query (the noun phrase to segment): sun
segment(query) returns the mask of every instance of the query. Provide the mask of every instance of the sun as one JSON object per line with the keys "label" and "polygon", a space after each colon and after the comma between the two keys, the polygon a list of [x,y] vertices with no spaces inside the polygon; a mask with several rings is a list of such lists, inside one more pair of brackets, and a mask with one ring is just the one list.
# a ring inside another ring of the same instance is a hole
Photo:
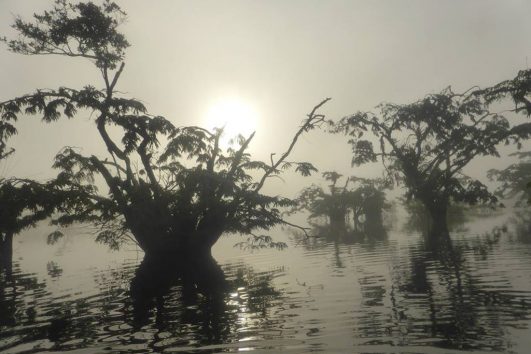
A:
{"label": "sun", "polygon": [[215,128],[224,128],[224,132],[221,140],[221,144],[227,146],[230,140],[240,134],[247,137],[257,129],[258,114],[252,105],[245,100],[238,97],[225,97],[215,102],[207,112],[205,121],[207,129],[211,130]]}

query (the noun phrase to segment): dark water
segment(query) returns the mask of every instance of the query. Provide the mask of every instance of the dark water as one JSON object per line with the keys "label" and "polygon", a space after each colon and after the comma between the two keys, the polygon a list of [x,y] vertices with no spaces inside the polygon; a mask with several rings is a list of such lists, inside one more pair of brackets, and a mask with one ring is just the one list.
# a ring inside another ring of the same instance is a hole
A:
{"label": "dark water", "polygon": [[401,222],[403,215],[395,216],[393,226],[388,232],[369,239],[303,239],[280,229],[276,239],[286,239],[290,247],[284,251],[263,251],[251,253],[232,248],[237,238],[224,238],[213,252],[226,276],[227,289],[209,294],[182,282],[147,277],[148,290],[131,295],[131,282],[141,267],[141,254],[131,249],[113,253],[95,244],[80,231],[73,230],[62,244],[46,247],[44,239],[47,230],[43,227],[18,236],[15,246],[15,259],[12,277],[2,275],[0,293],[0,351],[7,353],[38,353],[42,352],[101,353],[193,352],[204,353],[249,351],[259,352],[392,353],[444,353],[463,352],[486,353],[531,353],[531,239],[529,222],[507,213],[472,217],[453,228],[452,242],[429,243],[411,223]]}

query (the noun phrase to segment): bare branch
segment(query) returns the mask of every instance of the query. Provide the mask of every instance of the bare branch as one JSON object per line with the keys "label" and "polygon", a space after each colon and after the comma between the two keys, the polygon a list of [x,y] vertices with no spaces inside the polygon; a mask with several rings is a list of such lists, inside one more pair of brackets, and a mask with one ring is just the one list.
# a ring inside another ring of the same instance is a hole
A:
{"label": "bare branch", "polygon": [[297,141],[301,134],[307,131],[312,128],[317,124],[324,120],[324,115],[316,115],[316,111],[332,98],[326,98],[317,105],[316,105],[308,116],[303,125],[299,129],[292,140],[287,150],[280,158],[277,162],[273,164],[269,170],[265,172],[255,189],[256,192],[260,191],[264,184],[266,180],[271,174],[277,170],[280,165],[289,155],[293,149]]}

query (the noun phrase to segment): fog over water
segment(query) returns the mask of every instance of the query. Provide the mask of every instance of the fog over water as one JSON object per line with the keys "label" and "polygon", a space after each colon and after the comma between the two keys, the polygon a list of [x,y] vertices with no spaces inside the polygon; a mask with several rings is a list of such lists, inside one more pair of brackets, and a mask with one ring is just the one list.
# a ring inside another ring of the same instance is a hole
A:
{"label": "fog over water", "polygon": [[[531,343],[528,336],[531,318],[530,235],[518,231],[519,224],[502,212],[479,217],[470,214],[466,222],[455,224],[452,248],[431,248],[416,229],[415,223],[396,221],[386,234],[374,239],[339,241],[335,238],[305,240],[280,230],[273,235],[288,242],[289,249],[281,252],[274,250],[249,253],[232,247],[234,239],[222,238],[212,251],[224,271],[231,287],[220,297],[204,296],[178,282],[160,297],[147,293],[145,298],[131,298],[129,290],[137,277],[140,261],[138,253],[128,247],[114,253],[92,242],[78,230],[54,246],[46,246],[42,235],[26,233],[17,238],[13,277],[18,286],[15,290],[8,285],[0,288],[1,326],[14,322],[19,326],[7,326],[0,334],[0,346],[7,353],[40,353],[64,351],[75,353],[114,353],[183,352],[213,353],[242,351],[304,353],[314,351],[330,353],[486,353],[526,353]],[[399,220],[407,221],[407,215],[399,210],[395,215]],[[500,231],[499,225],[508,225],[508,230]]]}

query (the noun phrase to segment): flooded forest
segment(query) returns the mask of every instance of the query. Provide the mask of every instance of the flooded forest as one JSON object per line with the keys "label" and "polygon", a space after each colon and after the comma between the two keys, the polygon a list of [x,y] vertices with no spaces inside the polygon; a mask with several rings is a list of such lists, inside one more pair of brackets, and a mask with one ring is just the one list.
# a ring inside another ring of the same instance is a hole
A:
{"label": "flooded forest", "polygon": [[515,1],[405,2],[273,0],[269,2],[221,1],[14,1],[0,2],[0,285],[0,353],[218,353],[246,351],[276,353],[530,353],[531,342],[531,71],[527,64],[530,3]]}

